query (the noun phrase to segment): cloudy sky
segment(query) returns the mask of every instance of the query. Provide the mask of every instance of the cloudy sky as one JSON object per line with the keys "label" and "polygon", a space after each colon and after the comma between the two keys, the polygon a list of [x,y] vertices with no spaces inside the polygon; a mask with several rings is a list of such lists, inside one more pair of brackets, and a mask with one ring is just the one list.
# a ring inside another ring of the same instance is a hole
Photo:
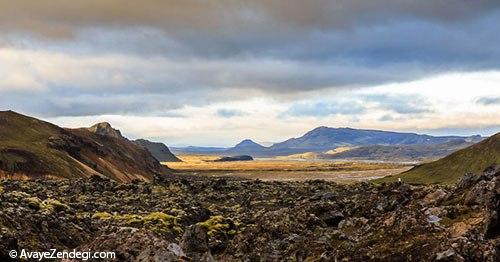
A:
{"label": "cloudy sky", "polygon": [[87,126],[99,121],[108,121],[130,138],[143,137],[176,145],[228,146],[248,137],[261,142],[274,142],[297,136],[317,126],[348,127],[407,131],[440,135],[448,134],[467,135],[476,134],[489,135],[500,131],[500,0],[445,0],[423,1],[397,0],[286,0],[220,0],[216,1],[198,0],[0,0],[0,110],[11,109],[69,127]]}

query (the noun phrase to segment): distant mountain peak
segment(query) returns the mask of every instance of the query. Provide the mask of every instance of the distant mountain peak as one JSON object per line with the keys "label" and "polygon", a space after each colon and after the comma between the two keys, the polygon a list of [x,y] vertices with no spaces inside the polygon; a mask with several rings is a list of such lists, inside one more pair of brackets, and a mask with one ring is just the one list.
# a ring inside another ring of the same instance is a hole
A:
{"label": "distant mountain peak", "polygon": [[318,127],[317,127],[309,131],[310,132],[319,132],[325,130],[333,129],[333,128],[325,126],[320,126]]}
{"label": "distant mountain peak", "polygon": [[120,131],[116,129],[115,129],[107,122],[102,122],[94,125],[87,129],[91,132],[102,136],[105,136],[117,138],[123,138],[123,137]]}
{"label": "distant mountain peak", "polygon": [[247,148],[252,147],[257,148],[261,148],[265,147],[257,143],[250,139],[246,139],[237,144],[234,148],[243,148],[241,147]]}

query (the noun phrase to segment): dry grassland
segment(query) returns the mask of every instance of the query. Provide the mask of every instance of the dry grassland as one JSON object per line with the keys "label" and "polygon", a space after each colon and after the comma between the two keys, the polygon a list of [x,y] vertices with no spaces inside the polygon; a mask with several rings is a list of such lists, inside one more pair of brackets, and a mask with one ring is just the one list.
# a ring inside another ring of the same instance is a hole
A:
{"label": "dry grassland", "polygon": [[182,174],[186,174],[219,177],[233,177],[265,180],[296,181],[301,181],[313,179],[320,179],[345,183],[374,179],[396,174],[408,170],[411,166],[391,163],[346,162],[320,161],[313,161],[309,160],[305,161],[273,159],[257,159],[253,161],[219,162],[209,162],[218,158],[217,156],[197,155],[180,155],[179,158],[184,162],[168,162],[164,164]]}

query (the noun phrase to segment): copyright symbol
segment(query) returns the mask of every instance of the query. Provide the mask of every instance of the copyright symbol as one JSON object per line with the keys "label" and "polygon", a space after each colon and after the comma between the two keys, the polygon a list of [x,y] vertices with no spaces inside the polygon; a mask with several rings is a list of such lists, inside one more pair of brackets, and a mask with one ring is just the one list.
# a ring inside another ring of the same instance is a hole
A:
{"label": "copyright symbol", "polygon": [[17,251],[13,250],[12,249],[9,253],[9,256],[14,259],[17,258]]}

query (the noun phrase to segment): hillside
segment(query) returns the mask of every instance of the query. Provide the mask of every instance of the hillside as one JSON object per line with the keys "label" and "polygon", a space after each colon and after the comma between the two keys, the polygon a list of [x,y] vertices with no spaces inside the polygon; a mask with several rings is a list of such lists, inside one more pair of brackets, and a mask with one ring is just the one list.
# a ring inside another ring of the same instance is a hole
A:
{"label": "hillside", "polygon": [[166,169],[145,149],[122,137],[119,131],[114,129],[107,123],[100,123],[90,128],[68,129],[61,128],[56,125],[10,111],[0,112],[0,177],[4,177],[24,179],[33,178],[69,178],[88,177],[94,175],[105,176],[114,180],[124,182],[136,179],[149,181],[153,179],[154,175],[164,173]]}
{"label": "hillside", "polygon": [[133,142],[147,149],[158,161],[163,162],[183,162],[173,154],[165,144],[157,142],[153,142],[143,139],[138,139]]}
{"label": "hillside", "polygon": [[443,183],[447,184],[454,183],[466,173],[470,173],[479,174],[488,167],[495,164],[500,164],[500,132],[489,138],[471,146],[456,152],[446,157],[436,161],[417,166],[410,170],[399,175],[381,179],[380,181],[393,181],[399,178],[406,182],[413,183]]}
{"label": "hillside", "polygon": [[434,160],[444,157],[456,151],[471,145],[473,144],[462,139],[441,144],[429,145],[380,145],[364,146],[342,151],[337,153],[333,152],[329,154],[321,154],[321,158],[328,159],[354,159],[388,161],[416,162]]}

